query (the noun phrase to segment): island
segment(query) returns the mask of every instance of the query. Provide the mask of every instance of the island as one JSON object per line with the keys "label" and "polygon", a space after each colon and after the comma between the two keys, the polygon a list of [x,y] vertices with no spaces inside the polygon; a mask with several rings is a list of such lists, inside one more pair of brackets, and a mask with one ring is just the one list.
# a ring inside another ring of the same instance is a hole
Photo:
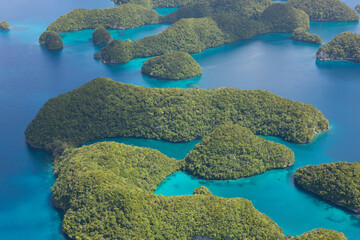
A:
{"label": "island", "polygon": [[292,6],[297,9],[303,10],[305,12],[309,15],[311,21],[339,22],[346,22],[359,21],[359,16],[357,12],[353,9],[348,6],[340,0],[289,0],[287,4]]}
{"label": "island", "polygon": [[154,10],[146,8],[140,5],[132,4],[125,4],[123,5],[106,9],[77,9],[73,10],[66,14],[60,17],[54,22],[48,26],[47,30],[51,30],[57,32],[65,32],[81,30],[86,29],[94,29],[100,25],[104,26],[107,29],[120,29],[131,28],[148,24],[154,24],[159,23],[159,16]]}
{"label": "island", "polygon": [[[118,64],[127,62],[135,58],[158,56],[171,51],[183,51],[191,54],[201,52],[208,48],[212,48],[242,40],[249,39],[257,35],[273,32],[292,33],[296,28],[301,27],[305,29],[309,29],[309,17],[302,11],[285,4],[276,3],[269,6],[261,13],[257,20],[237,14],[232,11],[228,13],[225,11],[206,17],[196,18],[182,18],[176,22],[164,31],[156,35],[144,38],[133,42],[116,40],[101,49],[101,58],[104,63]],[[231,0],[231,4],[226,5],[228,9],[239,8],[238,3],[243,2]],[[225,0],[215,0],[220,4]],[[202,5],[197,7],[200,12]],[[258,10],[253,13],[258,15]],[[254,0],[245,0],[249,2]]]}
{"label": "island", "polygon": [[[295,239],[283,234],[283,230],[269,217],[255,209],[251,202],[242,198],[224,198],[215,196],[205,187],[196,188],[193,195],[177,196],[169,197],[152,193],[158,185],[169,175],[180,169],[181,162],[167,157],[156,150],[125,145],[113,142],[102,142],[79,148],[69,149],[55,161],[55,172],[57,178],[52,190],[55,206],[63,211],[64,215],[62,224],[64,233],[71,239],[184,239],[203,238],[216,240],[231,239],[274,239],[278,240]],[[344,236],[331,230],[319,229],[295,238],[296,240],[309,239],[309,236],[318,236],[320,231],[324,236]]]}
{"label": "island", "polygon": [[40,44],[45,46],[50,50],[58,50],[63,48],[63,43],[61,38],[58,33],[57,33],[53,31],[46,31],[40,36],[39,40]]}
{"label": "island", "polygon": [[217,126],[229,122],[235,123],[248,128],[256,134],[276,136],[297,143],[309,143],[318,134],[328,130],[329,122],[321,112],[311,105],[289,100],[264,90],[243,90],[231,88],[205,89],[181,89],[175,88],[157,89],[135,86],[118,82],[105,78],[97,78],[77,89],[49,100],[45,104],[34,119],[28,126],[25,132],[27,142],[34,147],[51,151],[66,145],[75,147],[98,139],[120,137],[137,137],[171,141],[172,142],[184,142],[203,137],[214,130]]}
{"label": "island", "polygon": [[94,55],[94,59],[98,59],[97,60],[101,59],[100,53],[99,52],[95,52]]}
{"label": "island", "polygon": [[96,44],[110,43],[113,39],[110,33],[109,32],[105,27],[101,26],[96,28],[95,28],[93,32],[93,42]]}
{"label": "island", "polygon": [[349,32],[345,32],[338,35],[329,42],[318,49],[316,56],[317,59],[325,61],[338,60],[347,61],[360,62],[360,34]]}
{"label": "island", "polygon": [[10,29],[10,25],[5,21],[1,21],[3,22],[0,22],[0,30],[9,30]]}
{"label": "island", "polygon": [[304,42],[318,44],[322,44],[322,40],[320,36],[316,34],[311,34],[305,29],[301,28],[297,28],[293,33],[291,39],[295,41],[299,41]]}
{"label": "island", "polygon": [[360,213],[360,163],[335,162],[335,163],[322,164],[317,166],[311,165],[297,169],[294,178],[295,184],[301,188],[337,205],[341,206],[356,213]]}
{"label": "island", "polygon": [[236,124],[227,123],[218,127],[211,133],[205,136],[200,143],[195,146],[193,150],[189,153],[185,159],[184,170],[198,177],[209,180],[229,180],[247,177],[262,173],[268,170],[273,169],[285,168],[294,164],[294,152],[284,145],[266,140],[256,135],[248,129]]}
{"label": "island", "polygon": [[360,4],[357,4],[355,8],[356,11],[360,11]]}
{"label": "island", "polygon": [[345,240],[347,239],[343,233],[340,233],[333,230],[329,230],[321,228],[319,228],[303,234],[299,236],[297,236],[292,240]]}
{"label": "island", "polygon": [[170,52],[163,55],[152,58],[146,61],[143,65],[141,69],[142,73],[147,76],[154,78],[166,80],[179,80],[193,78],[198,76],[202,73],[202,69],[200,66],[190,54],[184,52],[180,52],[174,51],[175,52]]}

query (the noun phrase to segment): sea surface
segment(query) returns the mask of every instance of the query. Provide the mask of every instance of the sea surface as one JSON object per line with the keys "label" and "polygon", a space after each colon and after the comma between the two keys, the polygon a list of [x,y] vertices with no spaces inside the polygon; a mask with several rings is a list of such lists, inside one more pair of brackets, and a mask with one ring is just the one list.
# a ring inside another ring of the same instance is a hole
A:
{"label": "sea surface", "polygon": [[[293,174],[296,168],[306,165],[337,161],[360,162],[360,64],[345,62],[316,62],[315,57],[318,45],[291,41],[288,34],[267,34],[193,55],[203,68],[203,74],[198,78],[182,81],[162,81],[141,76],[140,69],[145,59],[136,59],[126,64],[114,66],[106,65],[93,59],[93,54],[99,49],[90,42],[91,30],[63,34],[65,48],[58,52],[50,52],[38,44],[38,38],[48,25],[58,17],[75,8],[105,8],[115,6],[110,0],[14,0],[10,1],[0,0],[0,21],[7,20],[13,28],[8,32],[0,31],[0,219],[0,239],[34,239],[38,240],[65,239],[61,232],[61,215],[53,208],[50,189],[54,182],[53,168],[49,154],[29,148],[25,142],[24,129],[48,99],[76,88],[99,76],[112,78],[117,81],[142,86],[162,88],[166,87],[199,88],[233,87],[244,89],[265,89],[286,98],[312,104],[322,111],[331,123],[332,129],[307,145],[291,144],[275,138],[267,138],[285,144],[295,152],[296,164],[288,169],[271,171],[254,177],[232,181],[204,181],[179,172],[168,177],[156,190],[156,194],[171,195],[192,194],[193,189],[202,185],[206,186],[216,195],[224,197],[244,197],[252,201],[256,208],[268,215],[288,234],[295,235],[320,227],[334,229],[342,232],[351,240],[360,240],[360,218],[298,189],[293,184]],[[180,144],[140,139],[117,139],[122,143],[155,148],[172,157],[182,159],[197,142]],[[326,43],[341,32],[348,31],[360,33],[360,23],[311,23],[310,32],[319,34]],[[156,34],[166,29],[169,25],[154,25],[119,31],[111,31],[114,38],[135,40],[147,36]],[[356,0],[345,0],[351,8],[360,2]],[[157,9],[162,15],[172,11]]]}

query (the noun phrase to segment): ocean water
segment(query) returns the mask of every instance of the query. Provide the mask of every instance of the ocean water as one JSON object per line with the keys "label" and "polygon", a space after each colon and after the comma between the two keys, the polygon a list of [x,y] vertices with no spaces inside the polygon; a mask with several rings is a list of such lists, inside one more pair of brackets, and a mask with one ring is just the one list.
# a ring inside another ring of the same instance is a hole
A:
{"label": "ocean water", "polygon": [[[50,98],[74,89],[99,76],[109,77],[117,81],[141,86],[156,87],[206,88],[225,87],[232,87],[244,89],[265,89],[287,98],[312,104],[322,111],[332,124],[332,129],[311,144],[299,145],[284,142],[278,139],[273,140],[282,142],[294,150],[296,161],[294,166],[285,170],[274,170],[254,177],[232,181],[202,181],[180,172],[168,177],[155,192],[159,194],[170,195],[191,194],[194,188],[204,184],[216,195],[224,197],[245,197],[252,201],[257,208],[269,216],[284,229],[285,233],[299,234],[317,227],[329,228],[344,232],[348,239],[355,240],[360,239],[360,221],[358,217],[334,206],[328,204],[309,194],[303,192],[293,186],[292,175],[296,168],[304,165],[338,161],[360,162],[358,151],[360,139],[360,64],[341,62],[316,62],[315,56],[318,46],[289,40],[289,34],[268,34],[248,40],[209,50],[193,56],[203,68],[203,74],[198,78],[182,81],[164,81],[147,78],[141,75],[140,69],[145,59],[136,59],[122,65],[106,65],[93,59],[93,54],[99,49],[90,42],[91,30],[63,34],[65,48],[58,52],[51,52],[38,45],[38,38],[50,23],[63,14],[75,8],[104,8],[114,6],[112,2],[107,0],[35,0],[31,1],[21,0],[6,1],[0,0],[0,21],[6,20],[13,26],[10,32],[0,31],[0,201],[0,239],[65,239],[61,234],[61,216],[52,206],[50,188],[55,181],[52,171],[51,157],[47,153],[30,148],[25,144],[24,130],[44,103]],[[193,147],[193,143],[178,144],[149,140],[122,139],[129,144],[153,147],[175,158],[182,158]],[[327,42],[340,32],[349,31],[360,33],[360,23],[312,23],[310,32],[317,33]],[[114,38],[134,40],[163,31],[169,25],[155,25],[120,31],[111,31]],[[349,0],[345,2],[352,7],[356,6],[357,0]]]}

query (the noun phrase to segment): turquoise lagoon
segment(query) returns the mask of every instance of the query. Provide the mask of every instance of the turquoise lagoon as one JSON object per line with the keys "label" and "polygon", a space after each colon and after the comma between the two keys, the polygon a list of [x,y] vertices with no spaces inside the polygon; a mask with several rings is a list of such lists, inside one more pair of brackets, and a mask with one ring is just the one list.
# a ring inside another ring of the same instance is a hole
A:
{"label": "turquoise lagoon", "polygon": [[[351,240],[360,239],[360,218],[332,205],[326,203],[294,187],[292,177],[296,168],[306,165],[337,161],[359,162],[360,124],[360,64],[341,62],[324,63],[315,61],[315,54],[318,46],[289,40],[289,34],[268,34],[193,55],[203,68],[203,73],[200,77],[190,80],[169,82],[147,78],[141,75],[140,69],[145,59],[136,59],[122,65],[106,65],[93,59],[93,54],[99,49],[90,42],[91,30],[63,34],[65,47],[61,52],[51,52],[38,45],[38,38],[48,25],[59,16],[75,8],[102,8],[114,6],[112,2],[107,0],[35,0],[31,1],[21,0],[6,1],[0,0],[0,20],[6,20],[14,27],[8,32],[0,32],[0,167],[0,239],[66,239],[61,233],[61,216],[52,206],[50,186],[55,182],[51,158],[47,153],[29,148],[25,143],[24,130],[44,103],[50,98],[74,89],[99,76],[109,77],[117,81],[142,86],[162,88],[166,87],[199,88],[232,87],[246,89],[265,89],[287,98],[312,104],[322,111],[334,127],[311,144],[303,145],[291,144],[275,138],[268,139],[284,143],[295,152],[296,164],[289,169],[272,171],[249,178],[230,181],[204,181],[180,172],[169,176],[154,193],[166,195],[191,194],[194,188],[203,185],[208,187],[214,194],[224,197],[244,197],[252,201],[255,207],[272,218],[284,229],[285,233],[294,235],[320,227],[328,228],[343,232]],[[170,156],[179,159],[184,157],[196,142],[178,144],[144,139],[119,139],[124,143],[155,148]],[[360,33],[360,25],[356,23],[311,23],[310,32],[319,34],[326,42],[344,30]],[[111,32],[115,38],[134,40],[163,31],[169,25],[155,25]],[[351,0],[345,2],[353,8],[357,1]]]}

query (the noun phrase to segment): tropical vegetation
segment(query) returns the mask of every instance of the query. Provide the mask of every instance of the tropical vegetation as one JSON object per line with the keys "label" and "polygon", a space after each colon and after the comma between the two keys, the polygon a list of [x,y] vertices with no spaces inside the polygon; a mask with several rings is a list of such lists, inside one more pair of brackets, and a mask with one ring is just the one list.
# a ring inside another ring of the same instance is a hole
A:
{"label": "tropical vegetation", "polygon": [[63,43],[61,38],[58,33],[57,33],[53,31],[46,31],[40,36],[39,40],[40,44],[46,46],[48,49],[53,50],[58,50],[63,48]]}
{"label": "tropical vegetation", "polygon": [[329,42],[319,48],[316,55],[317,59],[322,60],[345,60],[349,61],[360,62],[360,34],[349,32],[345,32],[338,35]]}
{"label": "tropical vegetation", "polygon": [[100,26],[102,26],[108,29],[119,29],[130,28],[139,26],[147,24],[154,24],[159,22],[159,15],[154,10],[146,8],[142,6],[134,4],[127,4],[115,7],[106,9],[76,9],[60,17],[54,22],[48,26],[47,30],[51,30],[57,32],[64,32],[80,30],[85,29],[94,29]]}
{"label": "tropical vegetation", "polygon": [[322,44],[322,40],[320,36],[316,34],[311,34],[305,29],[301,28],[297,28],[293,33],[292,37],[290,38],[296,41],[306,42],[311,43],[318,44]]}
{"label": "tropical vegetation", "polygon": [[297,236],[292,240],[345,240],[347,239],[343,233],[337,232],[333,230],[329,230],[321,228],[319,228],[303,234],[299,236]]}
{"label": "tropical vegetation", "polygon": [[[68,149],[55,163],[56,182],[52,189],[55,206],[64,211],[63,228],[64,233],[71,239],[188,239],[196,237],[205,237],[216,240],[229,239],[269,239],[284,240],[289,238],[283,235],[283,230],[267,216],[256,210],[250,201],[242,198],[232,198],[228,199],[215,196],[205,187],[195,189],[193,195],[168,197],[152,193],[158,184],[168,175],[179,169],[180,161],[168,158],[157,150],[135,147],[112,142],[103,142],[75,149]],[[324,236],[334,235],[332,231],[320,230]],[[310,232],[311,236],[318,235]],[[295,239],[304,239],[300,237]]]}
{"label": "tropical vegetation", "polygon": [[338,22],[350,22],[359,20],[359,16],[357,12],[353,9],[348,6],[340,0],[288,0],[288,4],[307,13],[309,16],[311,21],[315,21]]}
{"label": "tropical vegetation", "polygon": [[310,143],[315,135],[327,130],[330,122],[315,107],[283,98],[264,90],[243,90],[231,88],[205,89],[155,89],[124,84],[105,78],[98,78],[77,89],[47,101],[35,118],[28,126],[25,132],[27,141],[31,146],[56,152],[68,146],[78,146],[97,139],[116,137],[137,137],[166,140],[174,142],[182,142],[197,138],[201,138],[212,131],[218,126],[227,122],[235,123],[248,128],[255,134],[270,135],[280,137],[286,140],[301,143]]}
{"label": "tropical vegetation", "polygon": [[291,166],[294,162],[294,153],[284,145],[266,140],[264,138],[257,136],[250,130],[235,124],[227,123],[218,127],[211,133],[205,136],[186,157],[184,169],[188,172],[203,179],[214,180],[227,180],[247,177],[261,173],[271,169],[284,168]]}
{"label": "tropical vegetation", "polygon": [[322,198],[336,204],[346,208],[357,213],[360,213],[360,163],[335,162],[335,163],[322,164],[317,166],[311,165],[297,169],[294,178],[296,184],[303,189],[321,197]]}
{"label": "tropical vegetation", "polygon": [[183,52],[174,52],[170,52],[166,54],[152,58],[146,61],[143,65],[141,70],[143,74],[153,78],[168,80],[177,80],[193,78],[200,75],[203,72],[200,66],[190,54]]}
{"label": "tropical vegetation", "polygon": [[111,35],[107,29],[105,27],[101,26],[99,27],[97,27],[93,32],[93,42],[97,44],[106,43],[108,43],[112,41],[113,39]]}

